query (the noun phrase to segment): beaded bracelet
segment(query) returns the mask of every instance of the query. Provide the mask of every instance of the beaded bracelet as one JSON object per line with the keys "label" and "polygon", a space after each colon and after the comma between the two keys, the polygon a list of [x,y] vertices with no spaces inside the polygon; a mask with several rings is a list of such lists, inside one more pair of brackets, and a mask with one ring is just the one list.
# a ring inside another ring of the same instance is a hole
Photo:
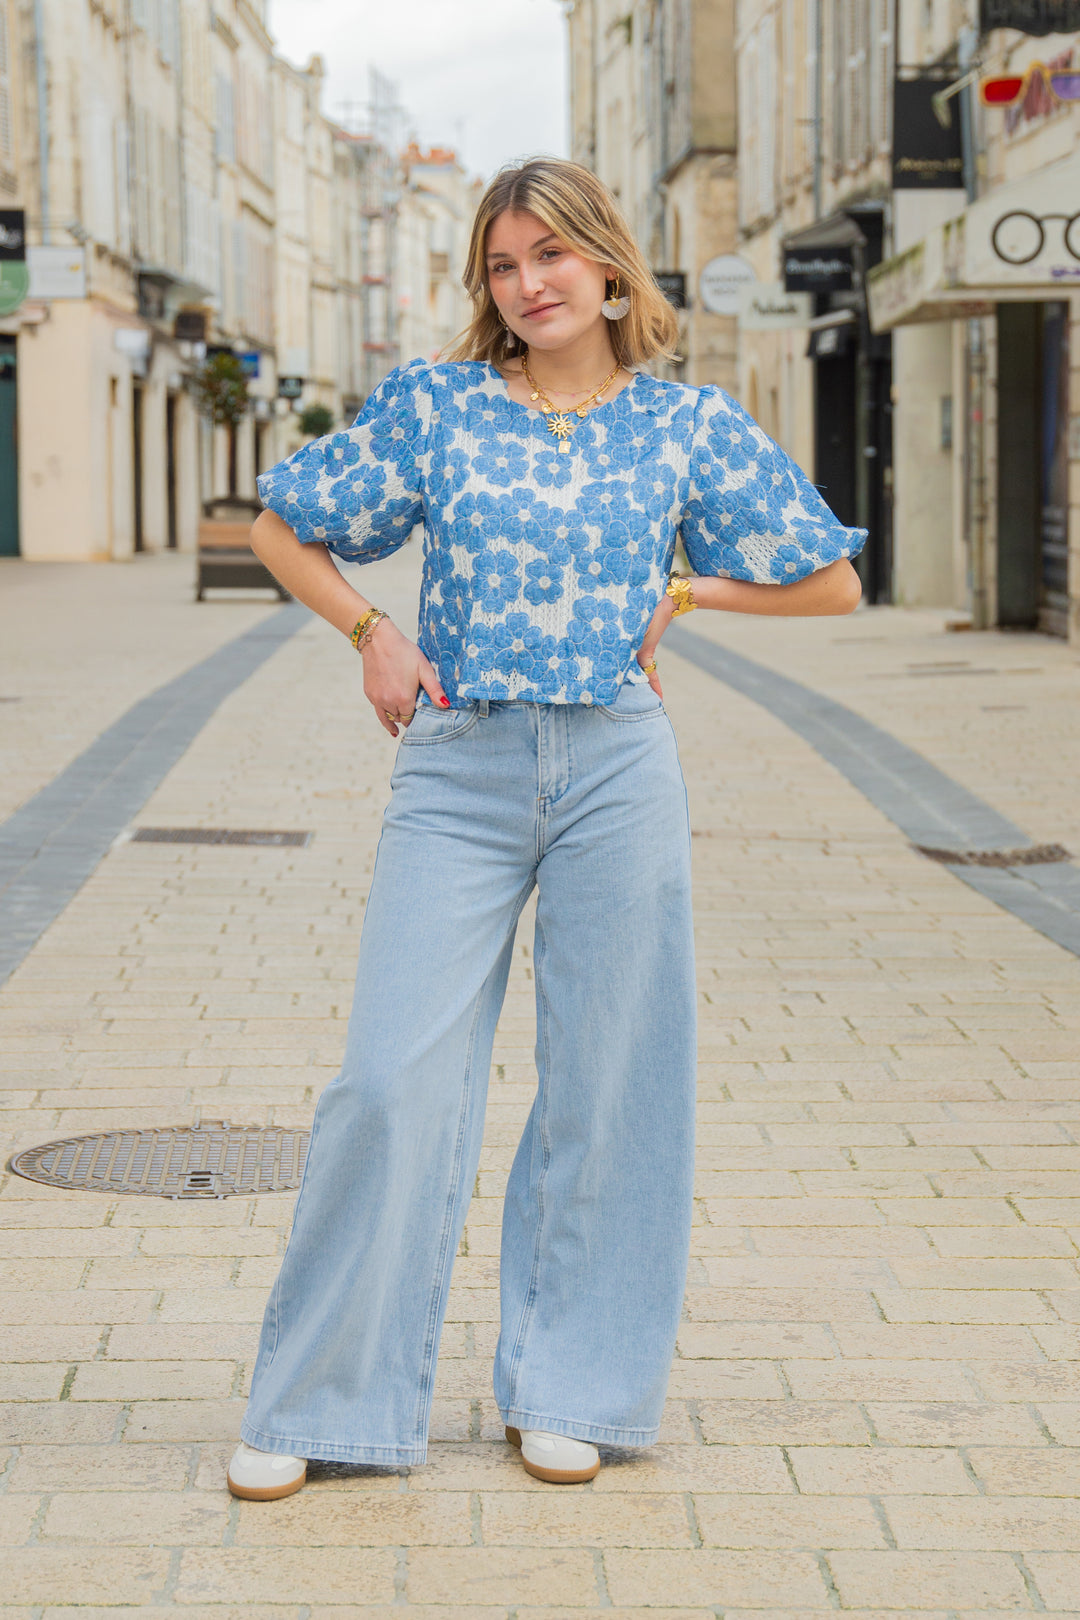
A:
{"label": "beaded bracelet", "polygon": [[366,645],[378,623],[387,618],[387,614],[378,609],[373,607],[357,622],[350,636],[351,645],[359,652]]}

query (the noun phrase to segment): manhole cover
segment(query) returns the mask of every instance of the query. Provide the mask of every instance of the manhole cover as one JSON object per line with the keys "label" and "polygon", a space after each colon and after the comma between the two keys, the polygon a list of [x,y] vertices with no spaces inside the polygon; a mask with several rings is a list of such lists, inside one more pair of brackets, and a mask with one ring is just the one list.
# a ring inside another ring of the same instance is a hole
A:
{"label": "manhole cover", "polygon": [[9,1169],[21,1177],[56,1187],[176,1198],[217,1197],[295,1190],[300,1184],[310,1139],[309,1129],[243,1127],[221,1122],[197,1126],[140,1130],[117,1130],[56,1141],[23,1150],[10,1160]]}
{"label": "manhole cover", "polygon": [[306,847],[312,835],[307,831],[210,828],[168,828],[140,827],[132,835],[131,841],[143,843],[185,843],[205,845],[229,845],[291,847]]}

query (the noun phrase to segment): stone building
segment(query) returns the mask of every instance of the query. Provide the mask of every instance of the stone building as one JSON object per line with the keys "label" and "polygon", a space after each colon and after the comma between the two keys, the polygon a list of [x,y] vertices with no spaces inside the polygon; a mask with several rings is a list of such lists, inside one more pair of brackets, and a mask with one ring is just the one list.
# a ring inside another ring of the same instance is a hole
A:
{"label": "stone building", "polygon": [[962,188],[930,192],[921,210],[910,207],[910,194],[897,192],[891,256],[867,281],[872,329],[891,336],[897,355],[897,579],[900,598],[951,605],[966,612],[974,624],[1034,628],[1080,643],[1080,228],[1080,102],[1073,96],[1080,67],[1080,35],[1022,32],[1040,23],[1036,9],[1001,0],[983,8],[984,19],[1017,24],[980,33],[958,27],[955,9],[938,0],[902,20],[904,62],[947,67],[938,104],[950,107],[963,169]]}
{"label": "stone building", "polygon": [[[0,222],[24,218],[29,288],[3,301],[15,268],[0,259],[0,552],[40,559],[121,558],[142,550],[194,548],[202,501],[230,489],[252,494],[256,472],[299,444],[298,409],[318,402],[340,421],[351,417],[399,355],[403,317],[398,284],[426,288],[404,334],[410,351],[429,353],[454,317],[449,287],[462,270],[461,233],[469,190],[453,155],[441,154],[434,171],[453,170],[453,184],[411,181],[426,220],[418,268],[396,250],[404,175],[398,156],[373,135],[341,129],[319,110],[323,68],[316,57],[301,71],[276,56],[260,0],[0,0]],[[233,439],[197,413],[192,383],[196,369],[217,348],[243,357],[250,406]]]}
{"label": "stone building", "polygon": [[692,384],[718,383],[733,389],[736,379],[736,329],[733,287],[738,278],[735,147],[734,0],[565,0],[569,42],[572,157],[598,174],[615,192],[654,272],[666,278],[672,299],[685,305],[680,317],[680,362],[671,371]]}
{"label": "stone building", "polygon": [[[1080,402],[1080,350],[1071,288],[1080,276],[1080,249],[1051,218],[1080,194],[1080,105],[1054,99],[1039,72],[1025,80],[1027,64],[1044,60],[1063,69],[1080,65],[1077,36],[1030,37],[1014,29],[977,30],[975,8],[943,0],[821,0],[806,9],[786,0],[737,0],[737,49],[740,98],[739,203],[743,252],[757,272],[756,307],[743,300],[738,391],[753,413],[809,470],[840,517],[871,530],[860,566],[868,599],[955,608],[958,622],[1036,627],[1078,637],[1080,448],[1068,425]],[[977,85],[1005,69],[1024,83],[1014,106],[982,106]],[[1019,212],[1038,216],[1041,245],[992,239],[999,220]]]}

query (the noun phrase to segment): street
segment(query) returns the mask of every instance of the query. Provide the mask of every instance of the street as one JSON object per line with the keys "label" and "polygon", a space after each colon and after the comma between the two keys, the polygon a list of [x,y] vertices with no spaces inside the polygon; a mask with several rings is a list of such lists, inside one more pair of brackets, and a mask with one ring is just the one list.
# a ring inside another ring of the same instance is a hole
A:
{"label": "street", "polygon": [[[4,1620],[187,1616],[192,1620],[436,1620],[600,1620],[790,1620],[808,1610],[974,1620],[1004,1609],[1080,1616],[1080,958],[924,854],[860,787],[769,709],[672,649],[659,662],[689,789],[697,903],[700,1061],[697,1207],[688,1291],[660,1446],[617,1456],[586,1486],[550,1487],[527,1477],[507,1443],[491,1396],[502,1187],[534,1090],[530,911],[523,920],[494,1056],[485,1143],[442,1341],[429,1464],[399,1471],[313,1466],[307,1490],[279,1503],[236,1502],[224,1489],[265,1300],[286,1240],[294,1195],[175,1200],[52,1189],[0,1170],[0,1537]],[[222,700],[128,825],[306,830],[306,848],[116,841],[0,989],[5,1162],[21,1148],[94,1130],[229,1120],[249,1125],[306,1125],[343,1048],[359,930],[395,748],[364,702],[359,663],[342,638],[310,616]],[[944,611],[872,607],[845,619],[785,621],[695,613],[686,630],[846,707],[915,752],[1031,841],[1080,853],[1075,646],[1029,633],[947,633]],[[132,706],[238,637],[297,610],[255,600],[191,602],[192,558],[171,554],[116,565],[0,563],[0,749],[5,817],[49,784]],[[363,574],[364,589],[408,629],[419,569],[415,546]],[[1044,892],[1068,921],[1069,884]]]}

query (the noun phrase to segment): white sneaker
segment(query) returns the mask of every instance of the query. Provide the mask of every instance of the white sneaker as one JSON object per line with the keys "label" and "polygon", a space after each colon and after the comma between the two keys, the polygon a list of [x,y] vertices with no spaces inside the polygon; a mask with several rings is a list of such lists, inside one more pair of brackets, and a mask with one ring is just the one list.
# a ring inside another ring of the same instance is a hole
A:
{"label": "white sneaker", "polygon": [[261,1452],[241,1441],[234,1452],[227,1471],[227,1485],[234,1496],[248,1500],[263,1501],[278,1499],[300,1490],[306,1481],[306,1459],[293,1456]]}
{"label": "white sneaker", "polygon": [[523,1465],[531,1475],[547,1482],[558,1483],[580,1483],[594,1478],[601,1467],[596,1446],[572,1438],[543,1431],[522,1431],[507,1426],[505,1433],[507,1440],[521,1450]]}

